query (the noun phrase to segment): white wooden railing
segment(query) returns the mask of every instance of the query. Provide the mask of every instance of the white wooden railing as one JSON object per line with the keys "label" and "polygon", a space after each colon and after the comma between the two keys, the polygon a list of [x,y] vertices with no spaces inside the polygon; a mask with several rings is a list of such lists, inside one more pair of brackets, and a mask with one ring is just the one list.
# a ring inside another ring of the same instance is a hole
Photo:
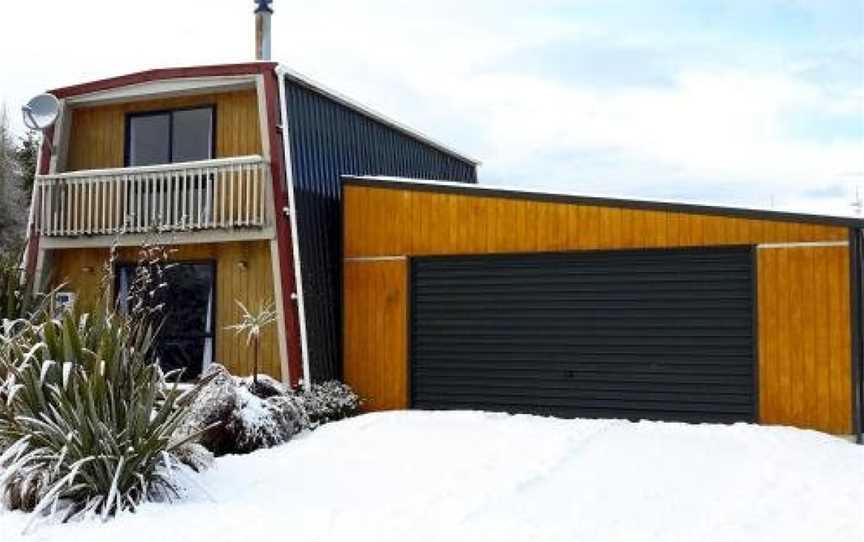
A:
{"label": "white wooden railing", "polygon": [[37,231],[43,236],[72,236],[159,231],[181,231],[235,228],[259,228],[267,225],[266,203],[270,185],[269,164],[259,156],[240,157],[150,166],[70,172],[36,177],[33,200],[33,218]]}

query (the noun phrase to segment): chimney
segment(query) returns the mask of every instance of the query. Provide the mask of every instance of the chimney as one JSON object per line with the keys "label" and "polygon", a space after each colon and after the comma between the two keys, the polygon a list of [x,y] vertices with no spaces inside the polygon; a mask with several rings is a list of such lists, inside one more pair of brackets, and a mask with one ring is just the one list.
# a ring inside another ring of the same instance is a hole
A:
{"label": "chimney", "polygon": [[273,0],[256,0],[255,17],[255,59],[261,61],[261,60],[268,61],[271,59],[271,16],[273,12],[270,6]]}

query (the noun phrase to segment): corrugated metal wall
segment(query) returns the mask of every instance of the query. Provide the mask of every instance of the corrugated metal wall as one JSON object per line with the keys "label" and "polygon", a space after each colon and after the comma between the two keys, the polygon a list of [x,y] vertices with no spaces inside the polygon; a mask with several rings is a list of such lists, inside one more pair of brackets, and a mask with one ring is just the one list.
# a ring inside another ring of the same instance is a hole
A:
{"label": "corrugated metal wall", "polygon": [[287,76],[286,86],[292,167],[295,191],[300,255],[306,314],[311,375],[314,381],[341,377],[340,333],[341,230],[340,176],[345,174],[364,175],[383,175],[469,182],[476,182],[476,167],[339,103]]}
{"label": "corrugated metal wall", "polygon": [[756,421],[753,251],[750,247],[732,248],[599,251],[468,256],[420,257],[412,259],[411,389],[414,407],[426,409],[480,409],[575,417],[617,417],[702,422]]}

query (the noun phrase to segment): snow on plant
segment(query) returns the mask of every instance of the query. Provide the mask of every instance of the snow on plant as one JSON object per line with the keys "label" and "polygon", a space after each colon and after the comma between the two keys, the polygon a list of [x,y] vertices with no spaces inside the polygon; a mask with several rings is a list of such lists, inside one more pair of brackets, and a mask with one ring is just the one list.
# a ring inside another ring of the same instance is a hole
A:
{"label": "snow on plant", "polygon": [[241,308],[241,320],[236,324],[226,327],[226,329],[234,330],[237,336],[245,335],[247,338],[247,348],[251,343],[253,346],[253,390],[257,387],[258,382],[260,344],[260,337],[263,330],[268,326],[274,323],[277,317],[273,302],[261,303],[255,312],[250,311],[241,301],[235,299],[235,303]]}
{"label": "snow on plant", "polygon": [[346,384],[335,380],[317,384],[313,384],[308,391],[300,393],[309,421],[309,428],[313,429],[325,423],[336,421],[355,415],[359,412],[362,402],[359,396]]}
{"label": "snow on plant", "polygon": [[142,249],[141,263],[150,264],[128,299],[130,311],[113,309],[109,303],[97,303],[91,313],[82,312],[79,307],[55,315],[53,305],[43,308],[44,313],[24,323],[21,332],[0,338],[0,497],[8,508],[34,512],[31,522],[47,515],[65,520],[95,514],[105,518],[125,510],[133,510],[145,500],[169,500],[178,495],[177,471],[181,468],[172,453],[198,436],[193,434],[177,442],[172,436],[187,414],[187,406],[207,380],[181,395],[178,389],[179,373],[164,374],[157,363],[153,347],[158,311],[147,304],[161,271],[154,270],[153,249]]}

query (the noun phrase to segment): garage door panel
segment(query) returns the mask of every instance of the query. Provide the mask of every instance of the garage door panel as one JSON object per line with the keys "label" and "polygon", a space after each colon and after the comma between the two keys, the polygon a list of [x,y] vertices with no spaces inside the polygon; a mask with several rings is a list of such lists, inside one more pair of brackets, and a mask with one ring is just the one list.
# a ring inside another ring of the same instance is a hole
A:
{"label": "garage door panel", "polygon": [[[567,377],[574,378],[578,375],[587,378],[593,375],[614,375],[616,379],[635,379],[640,377],[651,378],[657,375],[666,375],[670,377],[677,375],[691,376],[696,381],[717,377],[741,377],[752,380],[752,368],[742,363],[733,364],[701,363],[695,369],[685,364],[635,363],[610,362],[587,364],[575,364],[563,362],[542,363],[543,370],[539,372],[536,365],[532,366],[525,362],[515,362],[493,361],[495,365],[495,377],[504,378],[511,374],[526,377],[536,375],[540,377],[558,378]],[[461,372],[477,372],[477,378],[489,374],[489,362],[478,361],[470,363],[462,360],[451,359],[428,365],[414,365],[417,376],[434,377],[442,368],[447,370],[440,378],[446,378]]]}
{"label": "garage door panel", "polygon": [[[628,408],[649,407],[653,409],[670,409],[685,405],[692,409],[708,409],[719,402],[734,411],[748,410],[749,402],[744,398],[730,394],[675,394],[656,392],[634,393],[630,390],[612,391],[578,390],[580,396],[574,400],[573,395],[574,390],[561,388],[551,388],[542,396],[542,403],[549,405],[556,403],[571,406],[577,406],[581,404],[600,405],[615,408]],[[472,393],[470,387],[442,386],[434,391],[437,397],[456,396]],[[510,388],[499,386],[489,390],[485,397],[492,399],[511,396],[514,391]]]}
{"label": "garage door panel", "polygon": [[[741,391],[741,384],[746,384],[746,380],[735,378],[708,380],[685,378],[666,378],[662,384],[651,379],[655,375],[643,375],[643,378],[629,378],[625,382],[607,375],[578,375],[578,380],[570,378],[550,378],[533,375],[509,375],[497,376],[495,381],[489,384],[489,389],[509,389],[522,386],[527,382],[533,383],[538,382],[543,384],[545,393],[564,390],[580,390],[606,392],[626,392],[636,394],[649,393],[670,394],[681,394],[681,385],[686,384],[688,390],[698,393],[700,397],[713,394],[738,397],[749,399],[749,394]],[[476,373],[465,372],[461,374],[461,379],[457,376],[444,379],[426,376],[427,380],[424,384],[424,389],[428,391],[437,388],[444,389],[451,385],[455,388],[462,386],[474,386],[474,380],[480,376]]]}
{"label": "garage door panel", "polygon": [[[664,383],[733,382],[743,385],[752,380],[752,370],[744,365],[733,367],[715,364],[699,366],[698,373],[683,365],[671,366],[653,366],[638,364],[617,364],[610,366],[569,367],[563,364],[551,365],[548,370],[538,373],[536,367],[531,367],[526,364],[501,363],[496,365],[496,378],[518,378],[607,380],[611,379],[622,382],[644,382],[649,384],[659,380]],[[465,374],[469,374],[476,378],[484,378],[489,372],[488,364],[476,363],[471,364],[461,363],[442,363],[432,367],[415,366],[414,370],[419,377],[430,380],[437,378],[443,380]],[[439,375],[440,369],[447,369],[446,375]]]}
{"label": "garage door panel", "polygon": [[[601,257],[595,258],[591,268],[560,268],[569,263],[569,253],[536,253],[536,256],[544,258],[550,267],[539,269],[531,262],[489,262],[487,255],[477,256],[456,256],[464,259],[459,264],[443,262],[432,274],[429,280],[445,282],[443,278],[434,274],[439,270],[446,270],[449,276],[457,278],[474,276],[478,268],[487,266],[506,271],[507,275],[490,277],[490,283],[511,281],[516,277],[525,276],[530,278],[543,277],[591,276],[598,277],[625,276],[632,277],[634,273],[649,276],[656,276],[665,280],[675,280],[674,274],[700,272],[705,270],[705,265],[710,265],[709,273],[723,273],[733,271],[747,273],[749,268],[747,262],[732,262],[719,258],[701,258],[695,257],[687,261],[677,261],[669,260],[662,256],[653,259],[648,257],[638,262],[631,262],[627,269],[622,269],[618,258],[613,256],[606,260]],[[426,270],[418,270],[418,276],[422,276]]]}
{"label": "garage door panel", "polygon": [[[623,346],[619,344],[593,345],[576,344],[569,346],[538,344],[531,354],[546,356],[563,352],[573,355],[577,354],[615,357],[620,354],[666,356],[672,354],[686,354],[695,359],[701,354],[694,354],[690,346],[683,347],[679,345],[647,345],[637,344],[630,346]],[[482,344],[460,345],[459,349],[465,357],[474,357],[478,354],[491,353],[498,353],[503,356],[511,353],[513,345],[501,344],[497,342],[493,344]],[[738,347],[725,345],[713,347],[712,356],[720,353],[741,359],[749,354],[749,350],[746,346]],[[451,344],[441,344],[440,342],[433,345],[426,345],[418,348],[415,357],[422,357],[424,351],[448,354],[452,354],[455,346]]]}
{"label": "garage door panel", "polygon": [[412,402],[417,408],[477,408],[555,414],[565,416],[603,416],[696,421],[752,421],[755,417],[753,298],[753,258],[749,248],[728,249],[664,250],[421,258],[412,261]]}
{"label": "garage door panel", "polygon": [[[728,423],[748,414],[750,406],[695,404],[672,401],[648,403],[642,401],[608,400],[595,400],[548,397],[543,397],[541,401],[509,394],[488,394],[482,402],[478,402],[473,394],[467,393],[450,393],[440,398],[438,404],[428,407],[435,409],[501,410],[517,413],[536,413],[566,417],[593,417],[666,420],[700,422],[705,421]],[[645,418],[646,409],[650,409],[653,417]]]}
{"label": "garage door panel", "polygon": [[[636,370],[626,366],[618,366],[613,370],[576,371],[568,369],[551,369],[543,373],[518,368],[504,367],[497,369],[494,378],[485,385],[492,386],[497,382],[546,381],[553,385],[571,388],[597,386],[603,388],[614,389],[629,387],[644,389],[654,389],[681,390],[681,384],[687,384],[687,389],[698,388],[702,385],[719,386],[716,391],[725,384],[736,388],[723,391],[748,394],[741,386],[750,382],[750,375],[741,370],[731,373],[721,373],[719,366],[715,372],[696,375],[686,373],[681,370]],[[439,366],[431,369],[417,368],[417,376],[424,379],[424,387],[433,383],[444,383],[457,380],[474,381],[487,375],[489,368],[459,366],[448,370],[446,375],[440,375]]]}

